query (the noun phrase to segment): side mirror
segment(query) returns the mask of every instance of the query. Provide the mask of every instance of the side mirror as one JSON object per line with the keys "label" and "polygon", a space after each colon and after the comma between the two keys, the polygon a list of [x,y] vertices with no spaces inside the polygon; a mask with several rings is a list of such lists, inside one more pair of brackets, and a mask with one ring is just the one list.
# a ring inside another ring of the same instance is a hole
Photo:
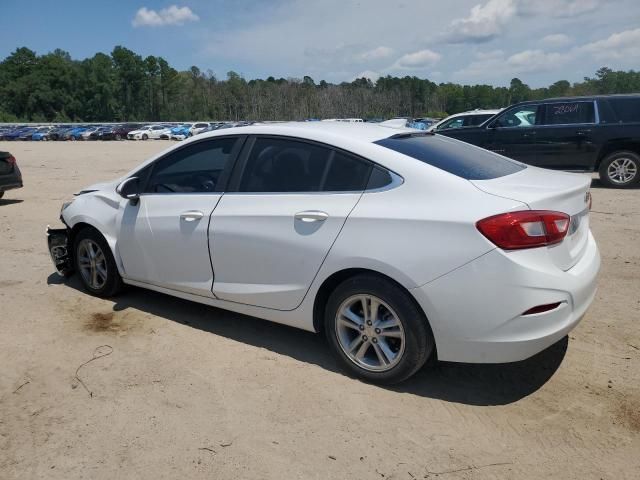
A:
{"label": "side mirror", "polygon": [[129,177],[119,184],[116,191],[120,196],[131,201],[134,205],[138,202],[140,194],[139,187],[139,181],[138,177]]}

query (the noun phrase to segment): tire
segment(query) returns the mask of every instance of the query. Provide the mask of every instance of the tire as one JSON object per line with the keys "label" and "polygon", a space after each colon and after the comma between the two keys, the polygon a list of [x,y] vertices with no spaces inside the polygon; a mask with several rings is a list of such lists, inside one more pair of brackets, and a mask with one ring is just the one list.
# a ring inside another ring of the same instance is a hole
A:
{"label": "tire", "polygon": [[120,141],[122,138],[120,134],[116,134],[114,138],[116,141]]}
{"label": "tire", "polygon": [[[380,384],[391,384],[400,382],[408,378],[422,368],[435,349],[435,341],[426,317],[409,293],[393,282],[374,275],[365,274],[353,277],[340,284],[329,297],[326,308],[324,321],[325,333],[330,346],[342,365],[348,372],[369,382]],[[375,316],[370,315],[371,323],[363,312],[365,302],[368,309],[379,301]],[[347,312],[348,317],[339,314]]]}
{"label": "tire", "polygon": [[148,140],[148,136],[147,134],[143,134],[142,136],[142,140],[146,140],[144,141]]}
{"label": "tire", "polygon": [[0,199],[1,199],[3,198],[5,193],[4,191],[0,191]]}
{"label": "tire", "polygon": [[[74,265],[84,289],[89,293],[96,296],[105,298],[114,296],[121,291],[123,284],[110,248],[102,235],[95,228],[87,227],[78,232],[74,239]],[[91,251],[94,255],[96,275],[92,276],[94,270],[91,265]]]}
{"label": "tire", "polygon": [[613,188],[628,188],[640,183],[640,156],[634,152],[628,151],[618,151],[610,154],[602,160],[599,169],[599,173],[600,181],[607,186]]}

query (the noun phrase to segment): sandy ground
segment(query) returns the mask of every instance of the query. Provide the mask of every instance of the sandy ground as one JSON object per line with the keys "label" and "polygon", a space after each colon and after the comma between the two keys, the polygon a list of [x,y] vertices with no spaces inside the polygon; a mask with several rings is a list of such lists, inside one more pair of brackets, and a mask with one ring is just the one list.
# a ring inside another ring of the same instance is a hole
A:
{"label": "sandy ground", "polygon": [[[66,283],[55,275],[46,250],[44,231],[47,223],[56,224],[61,202],[86,185],[116,177],[169,144],[165,142],[45,143],[0,142],[0,150],[10,150],[17,158],[25,179],[25,189],[9,192],[0,206],[0,479],[227,478],[338,478],[397,479],[430,478],[463,479],[523,478],[640,479],[640,189],[622,192],[593,187],[592,227],[601,249],[603,260],[598,297],[579,327],[566,339],[524,363],[497,366],[442,363],[395,388],[373,387],[342,374],[319,336],[134,288],[113,300],[99,300],[81,292],[76,278]],[[113,352],[81,367],[78,374],[92,396],[75,377],[77,368],[94,356],[109,353]]]}

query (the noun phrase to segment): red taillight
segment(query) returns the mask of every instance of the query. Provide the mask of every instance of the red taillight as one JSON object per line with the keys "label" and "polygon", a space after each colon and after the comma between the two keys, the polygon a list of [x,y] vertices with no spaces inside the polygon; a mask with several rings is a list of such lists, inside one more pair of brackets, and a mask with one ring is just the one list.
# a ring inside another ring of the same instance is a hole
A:
{"label": "red taillight", "polygon": [[494,244],[503,249],[508,250],[522,249],[553,245],[561,242],[567,233],[570,222],[570,216],[561,212],[545,211],[522,211],[500,214],[478,221],[475,225],[481,233]]}
{"label": "red taillight", "polygon": [[16,160],[14,156],[12,155],[11,155],[5,159],[6,162],[11,165],[15,165],[16,164]]}

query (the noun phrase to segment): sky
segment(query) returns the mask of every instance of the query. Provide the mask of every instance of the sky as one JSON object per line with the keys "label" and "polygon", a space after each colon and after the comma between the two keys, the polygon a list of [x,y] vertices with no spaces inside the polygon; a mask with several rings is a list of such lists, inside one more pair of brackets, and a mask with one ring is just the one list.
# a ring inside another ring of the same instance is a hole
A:
{"label": "sky", "polygon": [[2,0],[0,20],[0,58],[4,58],[18,47],[25,46],[41,54],[60,48],[67,51],[77,60],[92,56],[99,51],[108,53],[117,45],[122,45],[142,55],[163,56],[175,69],[184,70],[195,64],[203,71],[210,70],[222,79],[230,69],[250,78],[311,76],[315,81],[342,82],[365,76],[375,81],[380,75],[415,76],[437,82],[506,85],[516,76],[533,87],[546,86],[558,80],[580,81],[604,65],[614,69],[640,69],[640,0],[177,0],[111,0],[107,2],[28,0]]}

